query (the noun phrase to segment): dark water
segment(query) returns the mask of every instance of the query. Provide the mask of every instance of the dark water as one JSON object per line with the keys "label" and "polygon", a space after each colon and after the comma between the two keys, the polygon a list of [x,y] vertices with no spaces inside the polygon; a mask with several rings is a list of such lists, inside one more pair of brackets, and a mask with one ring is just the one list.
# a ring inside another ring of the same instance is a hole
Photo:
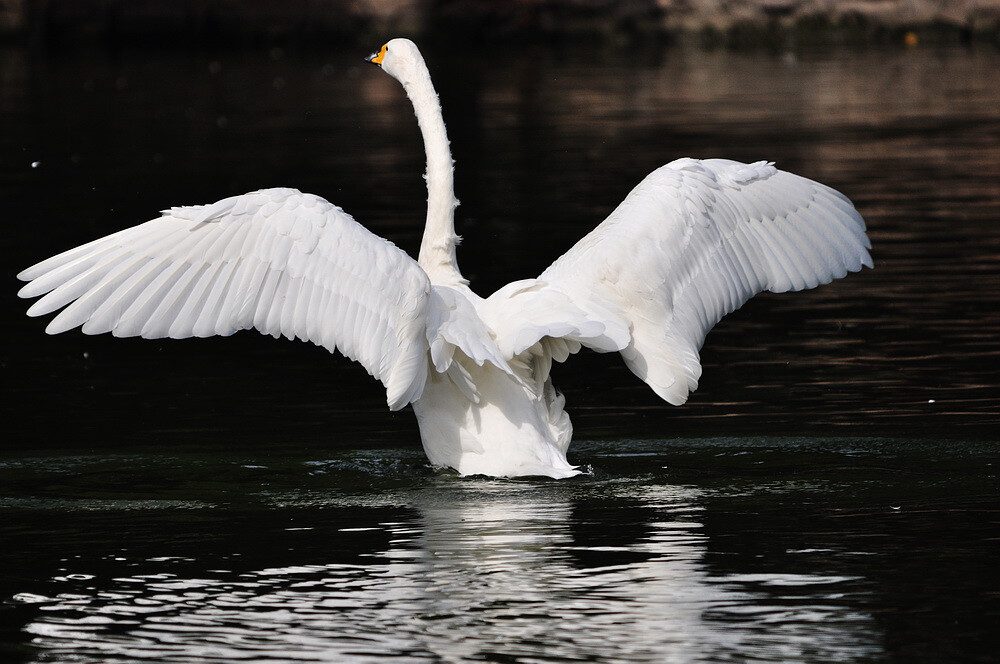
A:
{"label": "dark water", "polygon": [[3,201],[3,436],[0,473],[0,659],[47,662],[364,661],[644,662],[995,662],[1000,586],[994,579],[1000,536],[997,476],[1000,367],[1000,54],[989,49],[889,50],[785,54],[684,51],[598,52],[536,48],[486,53],[429,53],[457,158],[462,267],[480,293],[538,272],[597,222],[651,169],[678,156],[766,159],[847,192],[869,222],[877,268],[812,292],[757,298],[713,330],[703,350],[703,384],[682,409],[663,405],[612,356],[583,355],[556,369],[578,432],[570,457],[593,473],[570,481],[497,481],[435,474],[425,466],[411,414],[385,412],[384,395],[363,370],[313,347],[242,334],[229,339],[168,342],[42,335],[43,322],[25,319],[12,275],[41,257],[153,216],[163,206],[206,202],[259,187],[285,185],[322,194],[410,252],[418,245],[424,197],[420,140],[399,86],[350,52],[50,53],[0,50]]}

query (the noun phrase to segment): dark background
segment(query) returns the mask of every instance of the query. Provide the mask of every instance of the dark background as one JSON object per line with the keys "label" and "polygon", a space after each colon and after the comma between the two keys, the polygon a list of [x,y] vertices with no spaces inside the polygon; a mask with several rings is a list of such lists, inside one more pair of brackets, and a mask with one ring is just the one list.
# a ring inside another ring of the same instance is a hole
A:
{"label": "dark background", "polygon": [[[763,158],[846,191],[869,222],[876,268],[808,293],[761,296],[725,320],[707,339],[701,387],[679,410],[661,403],[613,357],[584,353],[555,370],[581,437],[789,433],[992,438],[997,422],[998,182],[995,51],[989,47],[761,52],[692,49],[509,45],[456,53],[432,41],[426,53],[441,95],[457,162],[458,224],[462,269],[482,295],[511,280],[534,275],[602,219],[648,171],[678,156],[722,156],[749,161]],[[366,49],[270,46],[208,49],[90,48],[50,51],[9,47],[2,52],[6,227],[1,250],[9,287],[3,299],[3,372],[8,444],[21,449],[68,444],[128,445],[138,439],[167,444],[196,430],[235,441],[256,435],[328,445],[352,436],[417,439],[410,415],[386,413],[381,388],[358,367],[305,344],[269,341],[249,331],[228,339],[150,341],[66,334],[49,339],[16,298],[16,271],[51,254],[143,220],[172,205],[202,203],[267,186],[291,186],[326,196],[373,230],[415,253],[423,219],[422,147],[409,105],[395,82],[361,60]]]}
{"label": "dark background", "polygon": [[[995,660],[997,515],[998,327],[1000,312],[1000,98],[997,49],[968,31],[913,26],[814,33],[778,16],[761,31],[702,31],[548,28],[456,30],[445,22],[382,31],[372,22],[348,39],[332,39],[326,29],[274,30],[271,20],[232,34],[218,20],[182,30],[168,20],[126,30],[133,3],[103,3],[108,12],[14,32],[0,48],[0,191],[4,200],[0,282],[0,404],[0,657],[16,661],[105,661],[146,655],[155,661],[300,658],[359,651],[372,658],[441,659],[459,642],[469,661],[623,660],[985,662]],[[322,349],[244,332],[227,339],[156,341],[65,334],[49,338],[16,295],[18,270],[57,252],[150,218],[170,205],[205,203],[261,187],[294,186],[337,202],[369,228],[414,253],[423,223],[423,153],[411,110],[397,83],[361,59],[397,33],[419,40],[440,93],[457,163],[459,261],[479,293],[537,273],[603,218],[647,172],[679,156],[767,160],[845,191],[868,221],[876,267],[811,292],[758,297],[716,326],[705,343],[701,386],[681,409],[662,403],[614,357],[583,353],[554,371],[577,429],[569,459],[593,472],[567,482],[501,481],[436,474],[425,465],[413,415],[387,412],[382,388],[359,367]]]}

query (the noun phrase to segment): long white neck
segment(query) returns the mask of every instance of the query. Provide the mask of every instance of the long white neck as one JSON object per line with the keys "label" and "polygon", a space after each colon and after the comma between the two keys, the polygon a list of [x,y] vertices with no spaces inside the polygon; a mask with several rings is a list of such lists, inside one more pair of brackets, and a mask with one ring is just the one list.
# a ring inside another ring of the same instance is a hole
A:
{"label": "long white neck", "polygon": [[458,204],[454,194],[453,174],[454,165],[439,100],[425,66],[420,66],[411,78],[402,82],[407,95],[412,102],[424,143],[427,165],[425,177],[428,190],[427,213],[424,232],[419,252],[418,263],[429,275],[432,283],[454,285],[466,283],[458,269],[455,249],[460,239],[454,230],[454,211]]}

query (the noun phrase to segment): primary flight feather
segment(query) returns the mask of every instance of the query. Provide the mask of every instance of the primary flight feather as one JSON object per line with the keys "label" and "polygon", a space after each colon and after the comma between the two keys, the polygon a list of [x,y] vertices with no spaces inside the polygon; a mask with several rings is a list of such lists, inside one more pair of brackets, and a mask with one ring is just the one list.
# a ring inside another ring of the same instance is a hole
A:
{"label": "primary flight feather", "polygon": [[61,310],[45,329],[51,335],[81,326],[84,333],[152,338],[226,335],[251,327],[271,336],[308,340],[357,361],[384,384],[391,410],[412,404],[430,463],[466,474],[567,477],[580,472],[565,459],[573,428],[548,375],[553,360],[560,362],[583,347],[621,353],[628,367],[668,403],[681,405],[700,377],[699,350],[710,327],[758,292],[808,289],[871,265],[864,222],[847,198],[827,186],[777,169],[768,162],[678,159],[647,175],[610,216],[536,278],[511,283],[484,299],[474,293],[459,271],[455,253],[453,165],[439,102],[423,58],[410,40],[394,39],[368,59],[401,82],[414,107],[427,155],[428,210],[418,261],[364,228],[341,209],[319,197],[284,188],[261,190],[208,205],[169,208],[158,218],[57,255],[22,272],[20,297],[41,297],[27,312],[34,317]]}

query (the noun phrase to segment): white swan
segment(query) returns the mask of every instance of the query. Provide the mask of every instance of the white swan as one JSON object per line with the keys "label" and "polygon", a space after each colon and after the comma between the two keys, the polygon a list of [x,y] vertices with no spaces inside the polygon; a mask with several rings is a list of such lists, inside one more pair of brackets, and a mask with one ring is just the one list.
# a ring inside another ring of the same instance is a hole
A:
{"label": "white swan", "polygon": [[21,298],[45,295],[27,311],[34,317],[65,307],[45,328],[50,335],[81,326],[84,333],[153,338],[225,335],[253,327],[266,334],[308,340],[356,360],[385,385],[390,410],[412,403],[429,462],[468,475],[569,477],[580,472],[565,459],[572,426],[548,375],[553,360],[561,362],[584,346],[600,351],[619,351],[630,369],[667,402],[679,406],[696,386],[701,370],[698,351],[710,327],[758,292],[808,289],[871,265],[864,222],[846,197],[823,185],[776,169],[768,162],[679,159],[650,173],[608,218],[536,278],[510,283],[484,300],[472,291],[458,269],[455,251],[453,165],[439,102],[423,59],[413,42],[394,38],[368,59],[401,82],[413,105],[426,148],[428,199],[426,226],[417,261],[355,222],[347,213],[319,197],[284,188],[261,190],[208,205],[170,208],[158,218],[57,255],[22,272]]}

